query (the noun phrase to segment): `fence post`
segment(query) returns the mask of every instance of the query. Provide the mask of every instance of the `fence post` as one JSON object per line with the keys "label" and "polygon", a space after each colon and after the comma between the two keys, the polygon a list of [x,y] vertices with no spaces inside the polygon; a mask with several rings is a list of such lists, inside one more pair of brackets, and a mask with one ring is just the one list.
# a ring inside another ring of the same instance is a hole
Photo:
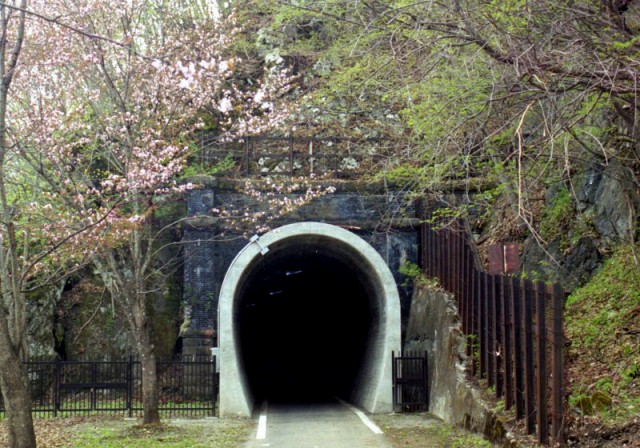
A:
{"label": "fence post", "polygon": [[493,294],[494,316],[493,320],[494,340],[493,355],[495,358],[495,374],[496,398],[498,399],[504,395],[504,373],[502,369],[505,348],[502,343],[503,337],[502,305],[502,300],[501,279],[501,275],[493,275]]}
{"label": "fence post", "polygon": [[431,277],[437,277],[439,272],[438,273],[439,265],[439,233],[434,229],[433,224],[430,224],[430,228],[432,245],[431,255],[432,259]]}
{"label": "fence post", "polygon": [[485,333],[486,335],[485,340],[486,344],[485,351],[487,359],[487,383],[489,387],[495,386],[494,350],[495,344],[494,319],[495,321],[493,298],[494,300],[493,290],[494,284],[493,279],[493,275],[487,274],[485,277]]}
{"label": "fence post", "polygon": [[127,402],[126,404],[128,412],[128,417],[131,418],[133,417],[133,396],[132,398],[133,392],[133,355],[129,355],[127,365],[127,372],[126,377],[127,387],[126,398]]}
{"label": "fence post", "polygon": [[512,282],[511,278],[505,276],[501,276],[501,296],[502,318],[502,334],[503,356],[503,376],[505,404],[505,409],[509,410],[512,406],[513,402],[513,383],[512,362],[513,358],[512,353],[511,335],[513,330],[510,328],[512,321],[511,317],[510,296],[510,286]]}
{"label": "fence post", "polygon": [[440,233],[441,247],[441,252],[440,261],[442,276],[441,274],[442,287],[446,290],[448,290],[449,282],[448,284],[449,262],[449,257],[448,259],[449,251],[449,245],[448,247],[449,240],[449,236],[445,229],[442,229],[438,232]]}
{"label": "fence post", "polygon": [[425,400],[424,407],[425,411],[429,410],[429,387],[428,366],[428,362],[427,353],[426,349],[423,353],[423,368],[424,390]]}
{"label": "fence post", "polygon": [[450,292],[454,294],[457,306],[459,307],[459,298],[457,294],[456,283],[457,258],[456,255],[456,237],[455,233],[452,229],[454,223],[451,223],[447,231],[448,237],[448,247],[449,251],[448,255],[449,273],[449,281],[448,279],[449,286],[448,288]]}
{"label": "fence post", "polygon": [[[467,335],[472,335],[472,302],[473,280],[473,272],[471,268],[471,263],[470,254],[468,250],[467,244],[463,244],[464,276],[464,284],[463,293],[465,305],[465,314],[464,318],[465,326],[465,331]],[[469,343],[467,353],[470,357],[471,353],[470,344]]]}
{"label": "fence post", "polygon": [[97,406],[97,391],[96,387],[97,379],[97,362],[94,361],[90,363],[91,369],[91,411],[95,410]]}
{"label": "fence post", "polygon": [[520,280],[514,277],[510,283],[511,290],[510,293],[512,317],[512,345],[514,352],[514,375],[515,379],[514,384],[515,391],[516,419],[522,419],[524,416],[524,393],[522,335],[522,322],[521,305],[523,296],[520,289]]}
{"label": "fence post", "polygon": [[522,320],[524,328],[524,349],[525,383],[525,406],[527,434],[533,434],[535,430],[536,406],[534,391],[533,352],[533,315],[532,313],[534,298],[532,281],[525,280],[523,284],[524,290],[524,294]]}
{"label": "fence post", "polygon": [[212,368],[211,380],[212,382],[211,387],[212,393],[211,397],[212,403],[212,416],[215,416],[216,403],[217,399],[217,383],[216,378],[217,380],[216,367],[217,357],[211,356],[212,362],[211,368]]}
{"label": "fence post", "polygon": [[488,309],[487,298],[487,274],[482,271],[478,271],[479,283],[479,294],[478,309],[479,313],[478,320],[478,326],[480,338],[480,377],[487,377],[488,367],[488,352],[487,348],[488,340],[488,324],[487,313]]}
{"label": "fence post", "polygon": [[547,337],[546,330],[546,309],[545,305],[546,293],[546,285],[542,282],[536,282],[534,285],[535,299],[536,341],[536,394],[537,410],[538,442],[542,444],[548,444],[549,439],[548,422],[547,397],[547,376],[546,341]]}
{"label": "fence post", "polygon": [[472,362],[472,371],[473,375],[477,374],[479,370],[479,366],[476,359],[480,354],[479,350],[480,344],[480,332],[478,328],[479,316],[479,305],[480,279],[479,272],[472,267],[471,271],[472,279],[471,316],[471,334],[473,338],[472,342],[473,346],[471,350]]}
{"label": "fence post", "polygon": [[450,231],[449,232],[452,240],[451,243],[451,252],[450,257],[452,265],[451,289],[455,296],[456,304],[458,308],[458,313],[463,312],[462,296],[459,289],[461,277],[460,272],[459,256],[458,255],[459,252],[458,235],[456,231]]}
{"label": "fence post", "polygon": [[57,417],[58,413],[60,409],[60,369],[61,363],[59,359],[56,359],[54,367],[54,408],[54,417]]}
{"label": "fence post", "polygon": [[563,355],[564,347],[563,322],[564,300],[564,294],[562,288],[558,285],[554,285],[552,292],[553,322],[552,320],[553,330],[552,361],[552,432],[552,436],[551,441],[554,446],[557,444],[562,445],[564,441],[563,432],[563,403],[564,369]]}
{"label": "fence post", "polygon": [[[437,277],[441,286],[444,286],[442,271],[442,264],[443,253],[442,248],[443,244],[442,237],[442,230],[438,229],[434,238],[435,242],[435,257],[436,263],[434,264],[435,268],[435,277]],[[439,226],[439,221],[437,225]]]}
{"label": "fence post", "polygon": [[392,359],[392,406],[393,412],[396,412],[398,400],[397,372],[396,361],[395,351],[392,351],[391,355]]}

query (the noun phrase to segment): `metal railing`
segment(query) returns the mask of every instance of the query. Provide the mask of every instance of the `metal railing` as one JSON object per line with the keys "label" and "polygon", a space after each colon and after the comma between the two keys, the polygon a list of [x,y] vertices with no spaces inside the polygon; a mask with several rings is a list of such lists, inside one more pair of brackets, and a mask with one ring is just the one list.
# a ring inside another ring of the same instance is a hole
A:
{"label": "metal railing", "polygon": [[[142,373],[141,364],[135,357],[131,356],[125,359],[114,361],[65,361],[34,359],[25,362],[29,377],[32,402],[32,413],[51,417],[105,413],[134,417],[142,416]],[[169,416],[214,416],[217,396],[217,384],[215,358],[207,356],[197,357],[185,356],[180,358],[157,360],[158,389],[161,414]],[[0,395],[0,415],[5,411],[3,401]]]}
{"label": "metal railing", "polygon": [[504,400],[505,410],[515,408],[515,419],[525,419],[528,434],[536,433],[539,444],[563,444],[563,402],[565,394],[563,356],[565,343],[563,333],[564,293],[561,287],[503,275],[493,275],[483,271],[477,264],[475,254],[460,224],[454,220],[445,225],[441,223],[421,224],[421,261],[425,276],[438,278],[441,286],[455,295],[464,331],[468,339],[467,349],[472,361],[473,374],[485,382],[488,388],[495,388],[495,398]]}
{"label": "metal railing", "polygon": [[366,139],[356,140],[331,137],[265,136],[248,136],[232,141],[219,141],[215,136],[204,134],[200,138],[199,163],[203,166],[215,166],[222,163],[226,160],[232,172],[246,177],[255,176],[286,176],[307,177],[312,176],[338,178],[352,178],[371,173],[371,168],[377,164],[388,161],[395,156],[392,148],[379,139]]}

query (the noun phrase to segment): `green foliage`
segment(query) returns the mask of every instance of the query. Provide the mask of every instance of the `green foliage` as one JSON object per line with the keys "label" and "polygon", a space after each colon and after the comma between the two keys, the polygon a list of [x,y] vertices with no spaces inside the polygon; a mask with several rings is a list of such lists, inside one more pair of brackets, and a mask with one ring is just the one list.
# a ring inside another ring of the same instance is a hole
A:
{"label": "green foliage", "polygon": [[607,411],[612,406],[612,398],[604,392],[598,390],[591,394],[582,391],[570,395],[569,400],[569,404],[574,408],[578,410],[581,415],[593,415]]}
{"label": "green foliage", "polygon": [[542,238],[548,242],[558,237],[566,235],[568,228],[572,225],[575,214],[573,203],[573,198],[567,189],[561,188],[553,199],[551,203],[545,210],[542,217],[539,231]]}
{"label": "green foliage", "polygon": [[178,200],[177,195],[168,194],[168,195],[158,196],[154,197],[154,203],[156,207],[154,214],[154,219],[165,225],[164,223],[172,223],[185,216],[186,211],[186,207],[183,201]]}
{"label": "green foliage", "polygon": [[460,218],[465,218],[468,206],[468,205],[457,207],[440,207],[431,211],[431,215],[430,218],[424,220],[425,223],[430,224],[433,230],[439,230],[447,225],[448,222]]}
{"label": "green foliage", "polygon": [[201,175],[215,176],[232,170],[236,166],[232,154],[228,154],[223,160],[211,165],[206,165],[195,163],[188,166],[184,171],[182,176],[185,178]]}
{"label": "green foliage", "polygon": [[389,183],[400,186],[406,186],[411,185],[423,178],[425,174],[425,168],[403,164],[392,168],[383,172],[376,173],[374,178],[379,178],[386,179]]}
{"label": "green foliage", "polygon": [[[640,350],[637,345],[638,319],[640,312],[640,270],[635,261],[635,253],[640,247],[619,246],[613,255],[587,284],[573,292],[567,302],[567,314],[566,331],[571,343],[572,356],[576,356],[575,367],[579,373],[574,392],[574,401],[587,408],[583,395],[588,395],[591,401],[593,393],[582,392],[597,390],[611,397],[616,406],[606,408],[605,417],[612,419],[623,419],[638,412],[637,401],[640,395],[636,385],[640,370]],[[601,412],[599,407],[595,406],[594,412]]]}
{"label": "green foliage", "polygon": [[416,284],[425,276],[420,266],[415,263],[411,262],[406,262],[400,266],[399,271],[404,277],[405,275],[405,280],[402,285],[406,287],[411,283]]}
{"label": "green foliage", "polygon": [[[485,103],[490,92],[496,73],[492,73],[488,66],[479,64],[475,65],[471,62],[478,59],[478,55],[465,49],[449,50],[439,60],[437,73],[422,80],[408,84],[399,93],[404,96],[397,99],[405,103],[399,114],[417,138],[432,143],[450,141],[453,132],[464,139],[463,134],[470,130],[467,126],[471,126],[479,116],[488,111]],[[467,70],[472,70],[473,75]]]}
{"label": "green foliage", "polygon": [[478,435],[457,430],[447,425],[442,425],[436,432],[440,438],[447,441],[447,446],[453,448],[492,448],[493,444]]}

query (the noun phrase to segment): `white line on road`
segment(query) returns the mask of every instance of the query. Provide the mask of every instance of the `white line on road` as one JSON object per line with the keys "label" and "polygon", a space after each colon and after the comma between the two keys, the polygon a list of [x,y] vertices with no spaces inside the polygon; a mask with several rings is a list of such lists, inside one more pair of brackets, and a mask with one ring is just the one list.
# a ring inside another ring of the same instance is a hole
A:
{"label": "white line on road", "polygon": [[352,410],[369,429],[376,434],[383,434],[383,431],[374,423],[360,410],[339,398],[336,397],[338,401]]}
{"label": "white line on road", "polygon": [[261,408],[261,412],[259,417],[257,433],[256,440],[262,440],[266,438],[267,420],[267,401],[264,401]]}

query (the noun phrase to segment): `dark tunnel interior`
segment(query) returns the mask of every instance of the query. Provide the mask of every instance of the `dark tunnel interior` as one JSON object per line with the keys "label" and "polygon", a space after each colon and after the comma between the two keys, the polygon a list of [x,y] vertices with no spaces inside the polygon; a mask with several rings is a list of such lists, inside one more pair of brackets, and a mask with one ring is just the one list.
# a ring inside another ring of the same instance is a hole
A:
{"label": "dark tunnel interior", "polygon": [[372,289],[366,276],[348,257],[320,242],[310,244],[293,244],[271,251],[256,264],[245,279],[236,303],[235,316],[240,345],[239,350],[248,384],[256,401],[307,402],[329,399],[335,396],[348,398],[358,376],[376,318],[370,296]]}

